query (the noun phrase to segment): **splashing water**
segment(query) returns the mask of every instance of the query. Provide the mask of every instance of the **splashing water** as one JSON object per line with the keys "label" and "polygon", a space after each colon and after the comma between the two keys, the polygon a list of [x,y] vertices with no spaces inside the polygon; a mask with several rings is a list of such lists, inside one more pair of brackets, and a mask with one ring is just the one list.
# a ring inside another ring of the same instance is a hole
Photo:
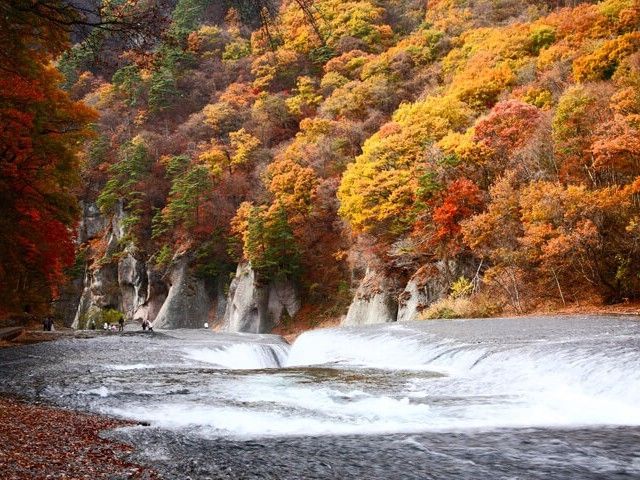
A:
{"label": "splashing water", "polygon": [[[541,426],[640,425],[640,322],[609,318],[573,320],[559,319],[505,319],[431,322],[311,331],[301,335],[291,347],[276,337],[168,332],[166,338],[103,338],[80,342],[59,342],[46,348],[59,355],[60,374],[51,379],[27,358],[21,368],[31,368],[30,382],[41,375],[43,380],[36,393],[66,405],[147,421],[164,428],[189,430],[203,437],[259,437],[301,435],[377,434]],[[11,376],[5,388],[29,394],[33,387],[19,375]],[[34,352],[46,347],[32,346]]]}

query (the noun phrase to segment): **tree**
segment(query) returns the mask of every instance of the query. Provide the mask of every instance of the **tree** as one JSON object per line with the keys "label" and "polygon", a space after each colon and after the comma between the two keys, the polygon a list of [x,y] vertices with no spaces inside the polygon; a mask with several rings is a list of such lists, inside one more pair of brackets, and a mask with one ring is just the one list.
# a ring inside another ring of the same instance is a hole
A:
{"label": "tree", "polygon": [[146,194],[145,181],[151,169],[152,163],[145,141],[141,136],[137,136],[120,148],[118,161],[109,167],[109,172],[111,176],[97,198],[96,204],[103,214],[115,214],[120,206],[124,209],[125,217],[123,226],[126,234],[130,235],[132,239],[137,239],[133,229],[140,223],[143,212],[147,206],[145,204]]}
{"label": "tree", "polygon": [[573,72],[575,80],[580,83],[591,81],[603,80],[611,78],[615,72],[618,65],[624,58],[640,49],[640,32],[632,32],[605,42],[591,54],[585,55],[575,60],[573,66]]}
{"label": "tree", "polygon": [[424,168],[420,161],[425,158],[429,145],[441,139],[451,130],[458,130],[469,122],[469,110],[463,103],[452,97],[430,97],[422,101],[401,106],[393,116],[393,121],[385,125],[365,142],[362,153],[345,171],[338,193],[341,204],[340,214],[356,232],[370,232],[393,238],[409,230],[415,218],[414,204],[419,186],[420,173]]}
{"label": "tree", "polygon": [[523,103],[516,100],[509,100],[495,105],[487,116],[483,117],[476,123],[474,131],[475,135],[475,140],[483,142],[500,156],[506,156],[510,152],[524,147],[532,134],[536,129],[541,120],[542,112],[534,106]]}
{"label": "tree", "polygon": [[286,100],[287,107],[292,114],[298,117],[304,117],[311,116],[315,113],[316,109],[323,99],[323,97],[316,92],[317,88],[314,82],[310,77],[305,76],[298,78],[297,83],[296,95]]}
{"label": "tree", "polygon": [[301,165],[284,157],[277,160],[267,168],[267,186],[281,209],[286,212],[292,224],[301,226],[308,220],[316,198],[316,192],[318,180],[312,169]]}
{"label": "tree", "polygon": [[474,183],[465,178],[458,178],[452,182],[444,193],[442,201],[433,211],[432,219],[435,229],[434,241],[442,251],[445,258],[453,257],[460,253],[463,247],[461,231],[462,231],[461,223],[479,210],[483,203],[482,193]]}
{"label": "tree", "polygon": [[251,263],[252,268],[256,271],[262,281],[283,276],[288,277],[296,276],[300,271],[300,259],[298,247],[291,228],[288,222],[286,212],[283,207],[275,203],[269,209],[265,206],[257,207],[249,203],[243,203],[232,222],[232,231],[242,243],[243,258]]}
{"label": "tree", "polygon": [[560,178],[569,179],[585,180],[590,182],[594,181],[591,158],[588,152],[594,140],[594,134],[597,126],[605,120],[608,112],[608,106],[602,97],[602,91],[579,86],[575,86],[567,89],[559,100],[552,123],[555,156],[559,161]]}
{"label": "tree", "polygon": [[73,263],[73,229],[79,213],[72,189],[79,184],[79,146],[90,134],[87,124],[95,119],[95,113],[87,107],[70,99],[59,87],[63,77],[51,66],[51,60],[67,46],[67,34],[61,25],[68,20],[60,14],[50,18],[43,8],[62,5],[55,2],[14,2],[0,7],[0,41],[4,45],[0,57],[0,183],[0,312],[17,311],[27,304],[46,311],[48,300],[56,294],[63,277],[64,268]]}
{"label": "tree", "polygon": [[208,214],[212,214],[211,195],[213,188],[213,183],[210,171],[206,166],[199,164],[192,164],[186,156],[178,156],[170,160],[168,172],[172,178],[171,187],[165,208],[159,214],[154,220],[154,228],[153,235],[157,237],[167,232],[172,232],[174,238],[180,239],[181,243],[197,242],[210,235],[213,230],[213,224],[209,222]]}

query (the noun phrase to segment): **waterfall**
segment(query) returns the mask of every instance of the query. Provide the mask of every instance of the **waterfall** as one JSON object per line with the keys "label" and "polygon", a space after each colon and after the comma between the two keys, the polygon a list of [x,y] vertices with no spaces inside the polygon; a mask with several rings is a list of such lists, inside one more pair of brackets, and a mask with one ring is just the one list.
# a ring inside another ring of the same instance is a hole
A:
{"label": "waterfall", "polygon": [[220,346],[212,348],[197,348],[185,349],[186,356],[190,359],[228,369],[262,369],[282,367],[288,355],[289,346],[285,344],[236,343],[226,346]]}
{"label": "waterfall", "polygon": [[[640,350],[637,336],[594,332],[592,337],[579,335],[553,339],[499,339],[466,341],[429,332],[427,324],[414,329],[404,326],[390,326],[371,329],[341,329],[310,331],[301,335],[292,347],[285,365],[291,367],[330,364],[340,368],[370,368],[390,370],[427,371],[443,375],[440,380],[417,378],[408,383],[408,397],[443,400],[464,397],[467,411],[459,414],[469,420],[468,426],[488,423],[496,426],[546,424],[572,425],[583,424],[627,424],[640,425]],[[482,418],[484,409],[492,416],[490,397],[500,407],[499,418]],[[491,326],[491,321],[471,321],[474,327]]]}
{"label": "waterfall", "polygon": [[[199,330],[176,331],[160,336],[103,337],[89,340],[34,345],[28,349],[5,349],[0,356],[0,372],[6,380],[2,389],[30,394],[34,376],[47,379],[38,395],[70,406],[149,422],[162,428],[185,429],[210,437],[263,437],[267,436],[414,433],[507,428],[566,428],[606,426],[640,426],[640,322],[613,318],[537,318],[436,321],[317,330],[304,333],[290,346],[274,335],[222,334]],[[56,359],[56,374],[50,376],[43,352]]]}

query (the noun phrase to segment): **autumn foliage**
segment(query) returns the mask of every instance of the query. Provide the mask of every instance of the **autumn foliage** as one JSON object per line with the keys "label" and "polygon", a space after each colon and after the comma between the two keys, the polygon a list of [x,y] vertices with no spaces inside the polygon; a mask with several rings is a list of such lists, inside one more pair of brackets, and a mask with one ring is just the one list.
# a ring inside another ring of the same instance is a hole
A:
{"label": "autumn foliage", "polygon": [[[298,276],[310,302],[338,298],[352,279],[371,264],[403,282],[436,262],[463,265],[474,278],[474,291],[486,291],[504,307],[520,312],[544,304],[555,306],[594,296],[610,302],[640,296],[639,206],[640,150],[640,9],[636,0],[571,4],[513,0],[499,3],[437,1],[428,3],[409,0],[353,1],[213,2],[178,0],[164,39],[145,53],[126,49],[115,53],[117,64],[110,72],[85,61],[78,46],[59,62],[72,94],[100,112],[95,128],[98,140],[87,142],[84,201],[98,203],[104,215],[125,215],[127,247],[165,268],[177,254],[193,253],[202,274],[227,277],[236,262],[249,260],[265,280],[277,275]],[[31,265],[65,265],[70,259],[35,235],[37,231],[58,238],[74,217],[61,217],[60,186],[73,184],[76,167],[72,155],[92,114],[56,87],[57,78],[47,59],[32,57],[29,66],[40,69],[18,88],[10,77],[3,89],[2,126],[8,152],[37,152],[24,162],[53,161],[55,174],[42,177],[43,184],[9,208],[22,219],[33,218],[34,231],[1,246],[19,244]],[[94,251],[91,261],[114,262],[118,254]],[[33,209],[40,192],[56,209]],[[50,140],[38,143],[31,133],[35,127]],[[53,129],[61,122],[80,129]],[[17,168],[19,159],[2,168]]]}
{"label": "autumn foliage", "polygon": [[79,212],[74,191],[80,182],[78,152],[82,142],[89,134],[86,124],[96,118],[95,113],[83,104],[72,100],[59,86],[63,79],[51,63],[67,46],[67,33],[55,22],[26,11],[4,10],[0,18],[0,40],[4,47],[0,59],[0,201],[0,312],[16,312],[28,305],[33,309],[44,310],[62,282],[64,268],[74,263],[74,231]]}

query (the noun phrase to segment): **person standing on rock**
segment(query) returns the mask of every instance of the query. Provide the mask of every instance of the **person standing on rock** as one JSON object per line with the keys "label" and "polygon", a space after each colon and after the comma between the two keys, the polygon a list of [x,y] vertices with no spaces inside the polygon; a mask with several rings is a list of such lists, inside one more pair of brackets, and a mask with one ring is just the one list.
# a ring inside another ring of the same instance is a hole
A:
{"label": "person standing on rock", "polygon": [[118,330],[119,332],[123,332],[124,328],[124,317],[122,316],[121,315],[118,321]]}

